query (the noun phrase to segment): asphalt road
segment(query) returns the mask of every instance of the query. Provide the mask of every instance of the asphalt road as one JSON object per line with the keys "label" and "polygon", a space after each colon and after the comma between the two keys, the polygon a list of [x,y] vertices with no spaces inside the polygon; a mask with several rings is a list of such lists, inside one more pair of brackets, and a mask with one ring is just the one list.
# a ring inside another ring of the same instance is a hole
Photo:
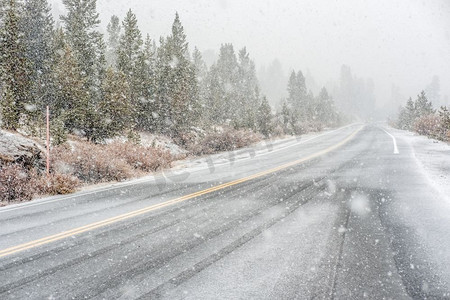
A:
{"label": "asphalt road", "polygon": [[450,299],[449,266],[433,259],[435,250],[421,243],[420,234],[407,218],[415,203],[427,197],[429,189],[414,166],[408,144],[396,139],[399,153],[394,153],[394,139],[379,126],[355,124],[308,140],[295,141],[288,146],[246,153],[227,163],[210,161],[208,166],[191,166],[143,180],[89,191],[66,197],[55,197],[0,209],[0,299],[230,299]]}

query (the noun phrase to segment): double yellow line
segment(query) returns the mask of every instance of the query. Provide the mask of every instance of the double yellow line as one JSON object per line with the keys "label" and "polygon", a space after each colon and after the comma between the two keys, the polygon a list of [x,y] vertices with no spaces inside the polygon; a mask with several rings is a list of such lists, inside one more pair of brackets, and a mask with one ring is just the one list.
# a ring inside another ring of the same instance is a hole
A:
{"label": "double yellow line", "polygon": [[264,171],[239,179],[190,194],[137,210],[80,227],[76,228],[53,235],[5,249],[0,251],[0,257],[4,257],[10,255],[29,249],[43,245],[69,237],[89,231],[122,221],[159,209],[207,194],[257,178],[279,171],[304,162],[328,153],[342,146],[354,137],[364,126],[361,126],[342,141],[324,150],[308,156],[279,166],[268,170]]}

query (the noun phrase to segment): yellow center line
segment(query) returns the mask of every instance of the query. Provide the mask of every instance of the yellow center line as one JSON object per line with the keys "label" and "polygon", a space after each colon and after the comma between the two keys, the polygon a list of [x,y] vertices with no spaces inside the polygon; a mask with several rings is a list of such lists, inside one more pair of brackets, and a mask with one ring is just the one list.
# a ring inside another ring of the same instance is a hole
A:
{"label": "yellow center line", "polygon": [[203,190],[177,198],[136,210],[100,221],[89,224],[66,231],[39,239],[8,248],[0,251],[0,258],[6,256],[56,241],[102,227],[125,220],[162,208],[220,190],[257,178],[285,169],[312,159],[321,156],[334,150],[342,146],[354,137],[364,126],[361,126],[342,141],[328,148],[300,159],[281,165],[277,167],[260,172],[246,177],[222,184]]}

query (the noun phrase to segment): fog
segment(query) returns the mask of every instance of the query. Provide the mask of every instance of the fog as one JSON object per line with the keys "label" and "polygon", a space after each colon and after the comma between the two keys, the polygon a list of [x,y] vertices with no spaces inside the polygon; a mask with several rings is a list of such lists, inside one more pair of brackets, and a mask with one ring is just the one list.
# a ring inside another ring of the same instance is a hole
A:
{"label": "fog", "polygon": [[[160,0],[147,1],[143,0],[123,1],[99,0],[97,6],[104,29],[113,13],[122,19],[129,7],[136,13],[141,31],[157,40],[161,36],[169,33],[174,14],[178,11],[192,49],[195,45],[203,52],[205,60],[211,64],[222,43],[233,43],[236,49],[246,46],[260,73],[277,59],[280,63],[286,79],[292,69],[301,70],[306,75],[309,88],[314,89],[312,82],[318,87],[325,85],[331,87],[338,84],[342,64],[349,65],[353,74],[361,78],[373,78],[377,107],[391,106],[396,107],[402,103],[392,103],[392,90],[395,90],[395,99],[400,102],[416,95],[430,84],[434,75],[439,76],[441,103],[448,102],[450,75],[450,2],[445,0],[427,1],[408,0],[398,1],[385,0],[381,1],[332,1],[318,0],[296,1],[254,0],[250,1],[228,0],[211,1],[207,0],[188,1]],[[279,88],[271,91],[271,87],[263,86],[263,92],[269,94],[272,103],[280,99],[274,99]],[[58,15],[64,12],[62,1],[53,1],[54,14]],[[280,90],[279,98],[284,96]]]}

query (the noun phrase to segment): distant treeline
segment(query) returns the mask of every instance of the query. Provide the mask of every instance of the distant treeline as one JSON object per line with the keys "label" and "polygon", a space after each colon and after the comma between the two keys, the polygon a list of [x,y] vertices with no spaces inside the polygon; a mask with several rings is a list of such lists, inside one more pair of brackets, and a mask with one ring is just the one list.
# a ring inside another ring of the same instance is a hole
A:
{"label": "distant treeline", "polygon": [[414,131],[420,134],[424,135],[444,141],[450,141],[450,112],[446,106],[441,106],[439,110],[434,109],[431,101],[428,100],[426,93],[423,90],[414,101],[410,97],[405,106],[400,108],[398,119],[392,123],[393,125],[401,129]]}
{"label": "distant treeline", "polygon": [[338,124],[340,120],[332,99],[324,87],[318,96],[308,92],[302,72],[292,72],[288,84],[288,98],[281,103],[279,111],[274,113],[267,100],[260,92],[254,64],[245,48],[235,52],[232,44],[223,44],[217,61],[208,69],[198,48],[190,49],[180,18],[176,13],[170,36],[160,37],[158,43],[148,35],[144,37],[138,27],[136,16],[130,9],[121,21],[117,16],[112,16],[107,28],[106,39],[99,31],[99,15],[96,10],[96,0],[62,0],[68,14],[61,16],[62,27],[56,27],[47,0],[0,0],[0,59],[1,97],[0,101],[1,127],[11,130],[22,129],[39,137],[42,133],[45,107],[49,106],[52,114],[51,123],[53,142],[57,144],[65,142],[67,133],[75,133],[95,142],[119,135],[134,136],[137,131],[147,131],[179,138],[194,128],[205,130],[219,126],[227,126],[237,129],[248,129],[268,136],[280,133],[297,134],[310,130]]}

